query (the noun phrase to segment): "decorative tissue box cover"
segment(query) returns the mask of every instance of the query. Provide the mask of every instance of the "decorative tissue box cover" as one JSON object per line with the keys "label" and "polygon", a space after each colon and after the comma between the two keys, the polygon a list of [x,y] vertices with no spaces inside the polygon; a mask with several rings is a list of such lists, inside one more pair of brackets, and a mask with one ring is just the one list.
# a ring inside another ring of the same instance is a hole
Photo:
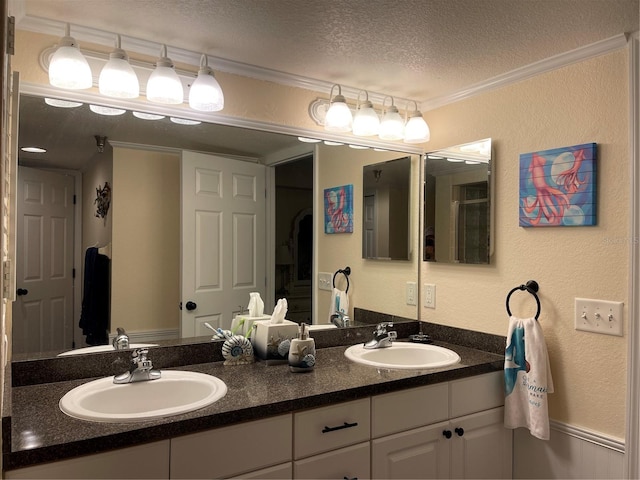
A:
{"label": "decorative tissue box cover", "polygon": [[279,360],[284,362],[288,362],[288,348],[279,348],[281,343],[287,339],[286,345],[288,345],[290,340],[297,336],[298,328],[298,324],[285,319],[282,323],[276,324],[270,324],[270,318],[267,320],[255,320],[253,323],[255,331],[251,334],[251,342],[254,348],[254,354],[259,358],[265,360]]}
{"label": "decorative tissue box cover", "polygon": [[257,320],[270,320],[271,316],[270,315],[266,315],[251,317],[248,315],[236,315],[233,321],[232,320],[231,331],[235,334],[242,335],[247,337],[249,332],[250,332],[254,322]]}

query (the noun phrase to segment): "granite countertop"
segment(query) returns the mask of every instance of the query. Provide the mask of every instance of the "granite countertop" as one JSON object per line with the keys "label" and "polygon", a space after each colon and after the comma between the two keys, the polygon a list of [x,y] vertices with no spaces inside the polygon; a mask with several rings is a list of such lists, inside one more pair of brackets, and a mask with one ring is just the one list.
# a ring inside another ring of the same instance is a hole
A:
{"label": "granite countertop", "polygon": [[462,361],[454,366],[426,371],[396,370],[381,370],[351,362],[344,357],[345,345],[317,349],[317,362],[314,371],[305,373],[291,373],[287,364],[269,365],[261,361],[249,365],[225,366],[221,361],[180,366],[179,369],[211,374],[223,380],[228,386],[227,396],[212,405],[192,412],[151,421],[134,423],[98,423],[71,418],[60,411],[58,404],[60,398],[68,391],[90,379],[71,380],[15,387],[11,388],[10,416],[3,417],[3,469],[7,470],[164,439],[231,424],[325,405],[422,385],[432,384],[499,370],[503,368],[503,355],[443,342],[435,342],[458,352]]}

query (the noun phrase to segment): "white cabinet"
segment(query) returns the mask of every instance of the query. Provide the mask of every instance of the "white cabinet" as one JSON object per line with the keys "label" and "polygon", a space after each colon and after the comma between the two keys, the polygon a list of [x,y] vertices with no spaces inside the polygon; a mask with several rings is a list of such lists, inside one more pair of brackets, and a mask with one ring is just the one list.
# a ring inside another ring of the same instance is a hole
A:
{"label": "white cabinet", "polygon": [[4,478],[9,479],[85,479],[89,478],[104,479],[169,479],[169,462],[170,440],[162,441],[59,461],[32,466],[5,472]]}
{"label": "white cabinet", "polygon": [[356,400],[300,412],[294,414],[294,478],[352,478],[365,479],[370,477],[370,448],[369,443],[371,427],[370,398]]}
{"label": "white cabinet", "polygon": [[279,416],[233,425],[171,439],[170,472],[171,478],[226,478],[276,465],[281,465],[291,461],[292,429],[292,414]]}
{"label": "white cabinet", "polygon": [[[405,478],[512,478],[512,431],[503,427],[503,415],[502,372],[493,373],[456,381],[377,396],[372,398],[372,430],[374,438],[372,442],[372,478],[390,479]],[[419,428],[405,429],[399,433],[387,434],[396,431],[401,427],[393,427],[396,423],[404,428],[412,423]],[[432,424],[440,419],[446,421]]]}

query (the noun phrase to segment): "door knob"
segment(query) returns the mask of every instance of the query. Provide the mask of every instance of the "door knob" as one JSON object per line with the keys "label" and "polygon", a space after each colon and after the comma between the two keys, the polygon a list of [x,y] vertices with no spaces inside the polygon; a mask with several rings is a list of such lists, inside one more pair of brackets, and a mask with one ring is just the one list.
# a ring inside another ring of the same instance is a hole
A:
{"label": "door knob", "polygon": [[18,288],[16,292],[18,296],[28,295],[28,289]]}
{"label": "door knob", "polygon": [[192,311],[196,309],[197,308],[197,304],[195,302],[189,301],[186,304],[186,308],[188,311]]}

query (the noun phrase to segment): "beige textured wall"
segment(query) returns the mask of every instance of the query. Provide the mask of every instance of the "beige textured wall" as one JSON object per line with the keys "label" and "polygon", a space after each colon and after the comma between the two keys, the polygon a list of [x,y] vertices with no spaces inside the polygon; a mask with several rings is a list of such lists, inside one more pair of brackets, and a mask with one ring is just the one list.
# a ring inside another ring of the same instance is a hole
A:
{"label": "beige textured wall", "polygon": [[180,157],[174,154],[115,147],[113,157],[113,241],[111,320],[112,332],[117,327],[123,327],[129,332],[179,328],[180,274]]}
{"label": "beige textured wall", "polygon": [[[318,175],[318,196],[323,197],[324,189],[353,183],[353,197],[354,226],[353,233],[331,234],[324,234],[324,216],[322,211],[316,216],[315,223],[318,234],[317,250],[318,258],[318,272],[327,272],[333,274],[337,270],[350,266],[352,271],[350,278],[349,301],[349,314],[353,316],[353,308],[357,307],[410,318],[417,318],[417,307],[406,305],[405,286],[408,281],[417,282],[418,256],[418,202],[412,202],[411,218],[416,220],[411,224],[411,261],[362,260],[362,212],[363,204],[362,177],[364,165],[395,159],[407,155],[399,152],[377,152],[370,150],[356,150],[346,146],[338,147],[327,146],[319,144],[317,148],[317,161],[322,167]],[[331,292],[320,290],[318,294],[318,323],[328,323],[329,307]],[[417,156],[412,156],[412,198],[418,198],[419,161]],[[340,275],[336,280],[337,288],[346,289],[346,283],[340,283]]]}
{"label": "beige textured wall", "polygon": [[[583,297],[628,302],[629,222],[628,78],[628,51],[623,50],[563,68],[502,89],[426,113],[433,134],[429,148],[436,149],[492,136],[495,154],[495,194],[496,208],[495,255],[490,266],[472,266],[423,263],[421,281],[437,284],[436,310],[421,308],[420,316],[423,320],[463,328],[505,335],[508,321],[504,299],[510,289],[531,279],[539,281],[542,310],[540,320],[548,346],[556,392],[550,395],[550,415],[553,419],[623,438],[625,431],[626,338],[579,332],[574,329],[574,297]],[[519,154],[590,142],[598,143],[598,225],[593,227],[520,228],[518,224]],[[535,303],[526,293],[512,295],[512,313],[522,316],[535,313]],[[625,307],[625,324],[629,321]]]}

